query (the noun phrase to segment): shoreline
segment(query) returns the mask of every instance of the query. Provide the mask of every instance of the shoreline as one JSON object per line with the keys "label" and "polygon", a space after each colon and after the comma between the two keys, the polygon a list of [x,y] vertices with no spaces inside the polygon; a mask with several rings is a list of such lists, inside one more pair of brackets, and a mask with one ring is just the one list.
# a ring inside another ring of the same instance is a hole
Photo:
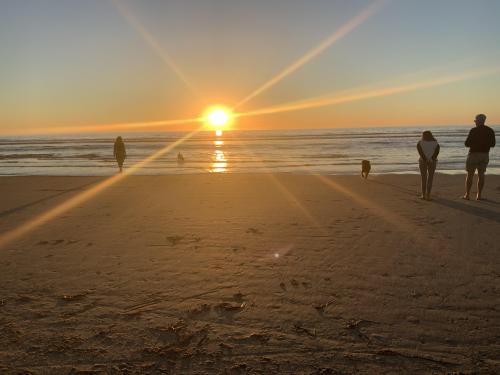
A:
{"label": "shoreline", "polygon": [[[220,138],[210,133],[195,136],[183,142],[178,142],[180,135],[140,133],[129,138],[124,138],[128,156],[125,162],[125,168],[147,159],[154,153],[162,149],[169,150],[135,173],[142,175],[166,175],[215,173],[259,173],[263,172],[305,174],[310,172],[328,175],[359,174],[362,160],[369,159],[372,165],[372,173],[388,174],[395,173],[419,173],[416,144],[421,137],[421,132],[414,128],[401,127],[390,130],[382,128],[364,129],[295,130],[259,132],[226,132]],[[105,175],[110,176],[117,172],[117,167],[113,157],[113,137],[107,138],[78,135],[71,139],[45,139],[32,144],[20,141],[4,142],[0,147],[0,171],[8,175]],[[468,129],[455,127],[445,127],[434,132],[442,148],[439,158],[438,171],[445,174],[461,173],[464,169],[468,151],[464,144]],[[500,165],[494,148],[490,156],[489,173],[500,174]],[[179,166],[176,155],[180,152],[185,158],[185,163]]]}
{"label": "shoreline", "polygon": [[[221,175],[229,176],[234,175],[238,176],[245,175],[284,175],[307,176],[312,176],[316,175],[321,176],[349,176],[354,177],[360,175],[360,171],[351,173],[321,173],[289,172],[213,172],[208,171],[204,172],[181,173],[159,174],[141,174],[133,173],[127,176],[144,177],[152,177],[187,176],[198,176]],[[66,175],[34,174],[30,175],[18,174],[4,175],[0,174],[0,178],[27,177],[39,177],[68,178],[77,177],[100,178],[112,177],[119,174],[117,173],[113,174],[99,175],[98,174],[88,175]],[[383,172],[379,173],[375,172],[370,172],[370,176],[377,176],[381,177],[386,176],[413,176],[415,175],[420,176],[418,169],[413,172],[391,172],[393,173]],[[451,173],[436,171],[435,175],[451,176],[464,175],[464,176],[468,173],[464,170]],[[486,170],[486,176],[500,176],[500,173],[490,173]],[[124,172],[126,175],[126,170],[124,167]]]}

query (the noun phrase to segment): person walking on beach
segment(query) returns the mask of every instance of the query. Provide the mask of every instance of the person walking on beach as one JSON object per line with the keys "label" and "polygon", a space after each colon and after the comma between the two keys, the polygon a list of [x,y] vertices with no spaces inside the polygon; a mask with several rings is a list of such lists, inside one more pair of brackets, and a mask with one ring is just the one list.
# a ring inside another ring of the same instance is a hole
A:
{"label": "person walking on beach", "polygon": [[420,156],[419,161],[419,167],[421,175],[421,192],[422,190],[421,198],[427,200],[431,200],[430,196],[431,194],[433,179],[437,164],[437,157],[440,151],[440,146],[434,137],[431,131],[423,131],[421,140],[417,144],[417,149]]}
{"label": "person walking on beach", "polygon": [[482,114],[478,114],[475,118],[476,127],[471,129],[465,142],[465,146],[469,148],[469,152],[466,161],[466,169],[467,173],[465,186],[466,190],[463,199],[470,200],[470,192],[472,185],[475,171],[477,168],[478,176],[477,191],[476,200],[482,200],[482,192],[485,182],[485,174],[487,166],[489,162],[489,154],[490,148],[494,147],[496,143],[494,130],[485,125],[486,115]]}
{"label": "person walking on beach", "polygon": [[118,136],[115,141],[114,146],[114,155],[116,159],[120,172],[122,172],[123,164],[125,160],[126,156],[126,151],[124,142],[121,136]]}

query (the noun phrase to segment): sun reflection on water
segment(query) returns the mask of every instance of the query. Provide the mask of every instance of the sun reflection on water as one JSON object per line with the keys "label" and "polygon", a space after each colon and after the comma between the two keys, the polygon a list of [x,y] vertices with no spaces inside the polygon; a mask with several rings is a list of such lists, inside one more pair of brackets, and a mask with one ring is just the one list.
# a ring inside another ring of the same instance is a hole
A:
{"label": "sun reflection on water", "polygon": [[215,148],[214,152],[212,156],[212,162],[210,172],[215,173],[222,173],[227,172],[227,165],[228,165],[226,157],[224,152],[222,149],[224,142],[223,140],[216,140],[212,143],[214,143]]}

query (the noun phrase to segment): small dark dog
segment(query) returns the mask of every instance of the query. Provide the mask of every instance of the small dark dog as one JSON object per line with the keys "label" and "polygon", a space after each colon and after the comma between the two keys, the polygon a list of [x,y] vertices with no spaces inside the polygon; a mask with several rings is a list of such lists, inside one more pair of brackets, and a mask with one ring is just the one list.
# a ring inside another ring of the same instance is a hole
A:
{"label": "small dark dog", "polygon": [[361,164],[362,166],[361,176],[366,179],[367,179],[371,169],[371,165],[370,161],[366,160],[362,160]]}

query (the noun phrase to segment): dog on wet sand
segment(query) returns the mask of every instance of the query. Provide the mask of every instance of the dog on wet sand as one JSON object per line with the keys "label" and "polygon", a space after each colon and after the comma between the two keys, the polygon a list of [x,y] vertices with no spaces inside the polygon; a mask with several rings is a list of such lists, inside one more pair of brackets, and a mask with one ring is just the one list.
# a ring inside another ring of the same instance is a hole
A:
{"label": "dog on wet sand", "polygon": [[371,164],[369,160],[362,160],[361,165],[362,166],[361,175],[364,179],[367,179],[371,169]]}

